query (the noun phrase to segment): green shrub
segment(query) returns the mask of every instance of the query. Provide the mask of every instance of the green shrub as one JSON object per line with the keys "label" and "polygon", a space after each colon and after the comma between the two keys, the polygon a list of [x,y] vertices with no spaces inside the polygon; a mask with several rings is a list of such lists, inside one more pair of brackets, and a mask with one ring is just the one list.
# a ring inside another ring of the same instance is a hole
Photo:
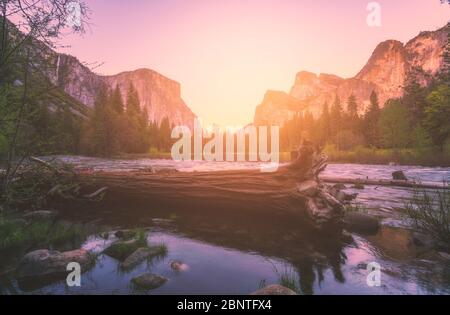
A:
{"label": "green shrub", "polygon": [[448,189],[438,190],[430,192],[423,190],[415,190],[413,199],[406,206],[406,216],[412,220],[415,227],[421,231],[431,236],[435,239],[444,243],[450,246],[450,185]]}

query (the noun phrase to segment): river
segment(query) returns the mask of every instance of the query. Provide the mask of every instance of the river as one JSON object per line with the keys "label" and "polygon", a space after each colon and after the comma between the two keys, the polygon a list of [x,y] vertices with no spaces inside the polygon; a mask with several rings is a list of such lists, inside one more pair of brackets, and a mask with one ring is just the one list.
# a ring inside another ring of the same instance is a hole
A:
{"label": "river", "polygon": [[[450,294],[450,261],[444,259],[437,254],[424,251],[413,244],[411,233],[400,211],[412,195],[411,189],[367,186],[363,190],[348,187],[348,191],[358,193],[357,202],[373,212],[382,220],[382,225],[377,235],[363,235],[352,233],[353,241],[345,243],[306,231],[297,227],[294,222],[239,222],[230,218],[180,217],[171,213],[170,209],[164,214],[155,211],[135,212],[131,209],[123,209],[122,213],[110,213],[107,208],[102,214],[92,213],[79,219],[85,221],[96,221],[109,227],[113,230],[137,227],[148,227],[148,242],[156,244],[164,243],[168,249],[167,255],[142,264],[129,272],[122,272],[113,258],[100,254],[94,268],[83,275],[81,288],[68,288],[63,281],[29,291],[24,290],[13,280],[7,286],[0,281],[0,293],[67,294],[248,294],[267,284],[278,283],[282,276],[292,278],[298,292],[302,294]],[[259,163],[176,162],[168,160],[137,159],[133,160],[112,160],[93,158],[59,156],[59,160],[72,164],[76,168],[97,171],[134,171],[165,168],[172,168],[186,172],[257,168]],[[450,168],[435,168],[369,165],[331,164],[322,175],[329,177],[389,179],[393,171],[403,170],[407,177],[424,182],[450,182]],[[132,278],[145,272],[162,275],[169,279],[166,284],[152,291],[138,292],[129,284]],[[367,265],[374,262],[381,266],[381,286],[370,287],[367,283]],[[81,245],[85,249],[100,253],[111,241],[94,235]],[[182,272],[176,272],[170,268],[170,261],[183,261],[189,268]]]}

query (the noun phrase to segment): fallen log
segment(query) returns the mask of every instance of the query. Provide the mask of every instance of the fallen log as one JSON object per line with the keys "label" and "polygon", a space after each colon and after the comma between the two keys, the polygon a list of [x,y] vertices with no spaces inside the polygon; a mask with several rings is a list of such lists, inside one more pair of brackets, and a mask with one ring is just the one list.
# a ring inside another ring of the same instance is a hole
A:
{"label": "fallen log", "polygon": [[268,213],[274,216],[281,215],[292,215],[305,218],[317,228],[322,228],[331,224],[340,223],[342,219],[342,204],[329,194],[319,182],[318,175],[326,166],[327,157],[321,153],[310,143],[305,141],[299,149],[298,157],[291,164],[280,167],[275,173],[265,173],[258,170],[236,170],[213,172],[195,172],[191,173],[181,172],[164,173],[156,172],[135,172],[125,173],[103,172],[91,174],[80,174],[82,183],[90,189],[98,189],[108,186],[108,190],[101,202],[103,206],[124,208],[133,206],[166,208],[170,211],[178,210],[193,211],[203,210],[206,215],[213,215],[217,211],[233,214],[250,213],[255,214]]}
{"label": "fallen log", "polygon": [[440,184],[428,183],[422,183],[414,181],[397,180],[369,179],[360,179],[340,178],[322,177],[320,178],[324,183],[345,184],[361,185],[376,186],[383,186],[400,187],[422,189],[450,189],[450,186],[444,183]]}

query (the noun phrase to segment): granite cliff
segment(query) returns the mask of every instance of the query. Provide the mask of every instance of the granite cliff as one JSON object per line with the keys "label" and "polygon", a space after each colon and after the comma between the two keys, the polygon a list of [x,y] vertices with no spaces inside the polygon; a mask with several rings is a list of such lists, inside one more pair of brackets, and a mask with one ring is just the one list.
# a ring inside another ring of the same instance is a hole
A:
{"label": "granite cliff", "polygon": [[[450,23],[437,31],[423,32],[405,44],[395,40],[388,40],[379,44],[366,64],[358,74],[351,78],[343,78],[330,74],[316,74],[305,71],[299,72],[289,95],[302,103],[302,111],[307,110],[316,116],[321,114],[324,103],[332,104],[337,95],[345,105],[349,96],[353,94],[357,99],[360,106],[359,111],[364,112],[369,103],[370,94],[376,90],[382,107],[388,99],[401,97],[403,93],[403,88],[410,74],[414,74],[422,85],[428,84],[430,79],[442,68],[443,64],[442,54],[447,43],[447,35],[450,28]],[[281,125],[298,111],[286,108],[285,101],[280,99],[278,103],[265,97],[262,103],[257,107],[254,120],[255,125],[266,124],[272,124]]]}

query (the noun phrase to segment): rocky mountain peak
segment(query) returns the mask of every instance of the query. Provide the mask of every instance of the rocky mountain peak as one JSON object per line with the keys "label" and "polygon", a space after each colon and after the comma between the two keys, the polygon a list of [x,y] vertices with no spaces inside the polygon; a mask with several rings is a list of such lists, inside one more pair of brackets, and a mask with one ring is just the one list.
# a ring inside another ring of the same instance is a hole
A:
{"label": "rocky mountain peak", "polygon": [[76,58],[72,56],[64,54],[57,54],[55,61],[55,73],[52,79],[56,85],[62,89],[68,94],[83,104],[92,108],[94,105],[96,93],[101,86],[105,86],[111,89],[119,87],[125,102],[128,89],[131,84],[137,89],[141,103],[141,107],[147,109],[150,121],[156,122],[160,124],[165,117],[168,117],[171,124],[178,125],[186,125],[191,126],[196,116],[181,98],[181,87],[179,83],[164,76],[153,70],[143,68],[132,71],[123,72],[115,75],[102,76],[93,72]]}
{"label": "rocky mountain peak", "polygon": [[[256,112],[255,125],[281,125],[285,121],[286,117],[291,118],[298,113],[304,110],[306,104],[298,99],[286,93],[281,91],[276,91],[271,90],[267,91],[261,104],[256,108]],[[268,117],[268,119],[264,119],[263,117]],[[257,118],[261,117],[261,119]]]}
{"label": "rocky mountain peak", "polygon": [[[297,74],[294,85],[290,92],[291,96],[302,102],[304,108],[317,117],[321,113],[324,103],[331,104],[337,95],[341,100],[344,105],[350,95],[355,95],[359,104],[359,111],[364,112],[370,102],[370,96],[373,91],[377,92],[381,107],[388,99],[402,97],[403,89],[409,76],[413,74],[422,85],[428,84],[430,80],[443,66],[443,60],[442,55],[448,40],[447,35],[450,30],[450,23],[438,30],[423,32],[405,44],[396,40],[388,40],[381,43],[376,47],[365,66],[354,77],[345,79],[332,74],[317,74],[303,70]],[[272,102],[264,102],[257,108],[254,121],[282,124],[292,116],[285,109],[284,101],[280,101],[279,105]]]}

